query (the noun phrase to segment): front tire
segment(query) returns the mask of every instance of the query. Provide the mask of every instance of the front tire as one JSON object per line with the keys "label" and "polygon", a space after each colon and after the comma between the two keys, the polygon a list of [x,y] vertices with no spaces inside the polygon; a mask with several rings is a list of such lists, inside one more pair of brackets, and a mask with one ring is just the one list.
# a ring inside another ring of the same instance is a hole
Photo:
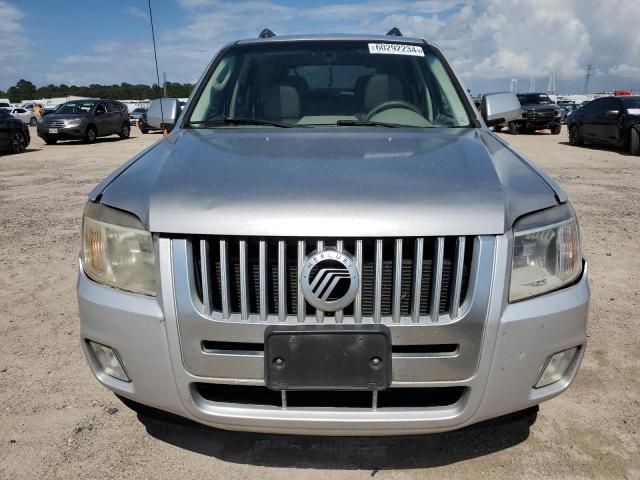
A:
{"label": "front tire", "polygon": [[579,130],[577,125],[572,125],[569,129],[569,141],[570,145],[575,146],[580,146],[584,145],[584,141],[580,135]]}
{"label": "front tire", "polygon": [[26,150],[26,138],[22,132],[14,132],[11,137],[11,149],[12,153],[17,154],[24,153]]}
{"label": "front tire", "polygon": [[95,128],[96,127],[91,126],[87,128],[85,135],[85,139],[84,139],[86,143],[91,144],[95,142],[97,138],[97,132]]}
{"label": "front tire", "polygon": [[560,123],[553,124],[550,130],[552,135],[558,135],[561,133],[561,129],[562,127]]}
{"label": "front tire", "polygon": [[148,134],[149,130],[147,129],[141,128],[140,130],[142,134]]}
{"label": "front tire", "polygon": [[509,122],[509,131],[511,135],[518,135],[520,132],[520,127],[516,122],[512,121],[513,122]]}
{"label": "front tire", "polygon": [[128,123],[123,123],[121,130],[119,134],[120,139],[126,139],[130,138],[130,127]]}
{"label": "front tire", "polygon": [[640,156],[640,127],[635,126],[630,129],[629,147],[629,151],[631,155]]}

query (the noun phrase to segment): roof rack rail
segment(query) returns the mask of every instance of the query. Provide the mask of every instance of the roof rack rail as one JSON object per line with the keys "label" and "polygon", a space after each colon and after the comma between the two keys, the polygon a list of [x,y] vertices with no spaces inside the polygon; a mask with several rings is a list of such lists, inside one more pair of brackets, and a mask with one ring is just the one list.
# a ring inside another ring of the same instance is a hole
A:
{"label": "roof rack rail", "polygon": [[259,35],[259,38],[271,38],[276,36],[276,34],[271,30],[267,28],[264,28]]}
{"label": "roof rack rail", "polygon": [[403,36],[401,32],[397,27],[394,27],[386,33],[386,35],[393,36]]}

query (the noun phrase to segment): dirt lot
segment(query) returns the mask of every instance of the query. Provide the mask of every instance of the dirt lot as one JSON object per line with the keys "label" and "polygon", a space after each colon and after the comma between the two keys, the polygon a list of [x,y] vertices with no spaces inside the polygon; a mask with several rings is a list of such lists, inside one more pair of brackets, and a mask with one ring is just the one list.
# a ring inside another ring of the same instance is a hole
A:
{"label": "dirt lot", "polygon": [[640,163],[640,158],[614,151],[570,147],[565,134],[505,137],[548,171],[566,189],[580,215],[585,253],[589,261],[592,296],[587,354],[576,382],[567,393],[543,405],[536,421],[492,422],[459,432],[419,437],[364,439],[307,438],[230,433],[188,424],[170,423],[137,416],[93,379],[79,347],[79,323],[74,289],[81,214],[87,192],[114,167],[156,139],[158,135],[141,135],[136,129],[131,140],[103,139],[93,146],[75,143],[46,146],[35,136],[28,154],[0,157],[0,477],[4,479],[139,478],[171,479],[182,478],[351,478],[597,478],[640,479]]}

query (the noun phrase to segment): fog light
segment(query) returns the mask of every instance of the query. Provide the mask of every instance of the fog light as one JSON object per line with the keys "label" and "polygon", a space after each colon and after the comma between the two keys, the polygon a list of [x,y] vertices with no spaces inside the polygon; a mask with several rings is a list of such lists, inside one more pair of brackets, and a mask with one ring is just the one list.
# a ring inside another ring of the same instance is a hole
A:
{"label": "fog light", "polygon": [[560,380],[565,374],[572,362],[579,347],[575,347],[573,348],[556,353],[549,358],[543,371],[538,381],[535,385],[535,388],[540,388],[554,383]]}
{"label": "fog light", "polygon": [[124,368],[115,351],[110,347],[91,341],[88,342],[92,350],[97,361],[102,369],[106,374],[115,378],[127,382],[131,381],[125,372]]}

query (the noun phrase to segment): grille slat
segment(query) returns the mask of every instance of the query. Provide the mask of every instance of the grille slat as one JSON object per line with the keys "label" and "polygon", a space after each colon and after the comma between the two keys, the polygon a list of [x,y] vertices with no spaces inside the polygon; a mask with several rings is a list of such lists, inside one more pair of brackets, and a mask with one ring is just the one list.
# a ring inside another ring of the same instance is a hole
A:
{"label": "grille slat", "polygon": [[[194,237],[192,241],[194,282],[197,295],[203,303],[202,310],[206,315],[221,313],[224,320],[249,321],[252,317],[264,322],[282,322],[294,320],[300,323],[314,319],[316,323],[331,322],[363,323],[437,322],[441,316],[447,315],[452,319],[458,318],[468,288],[470,267],[473,257],[473,241],[463,237],[448,237],[338,240],[324,239],[282,239],[241,237]],[[353,303],[335,314],[319,311],[305,301],[299,285],[299,277],[304,263],[309,254],[326,246],[339,249],[353,256],[360,273],[360,286]]]}

